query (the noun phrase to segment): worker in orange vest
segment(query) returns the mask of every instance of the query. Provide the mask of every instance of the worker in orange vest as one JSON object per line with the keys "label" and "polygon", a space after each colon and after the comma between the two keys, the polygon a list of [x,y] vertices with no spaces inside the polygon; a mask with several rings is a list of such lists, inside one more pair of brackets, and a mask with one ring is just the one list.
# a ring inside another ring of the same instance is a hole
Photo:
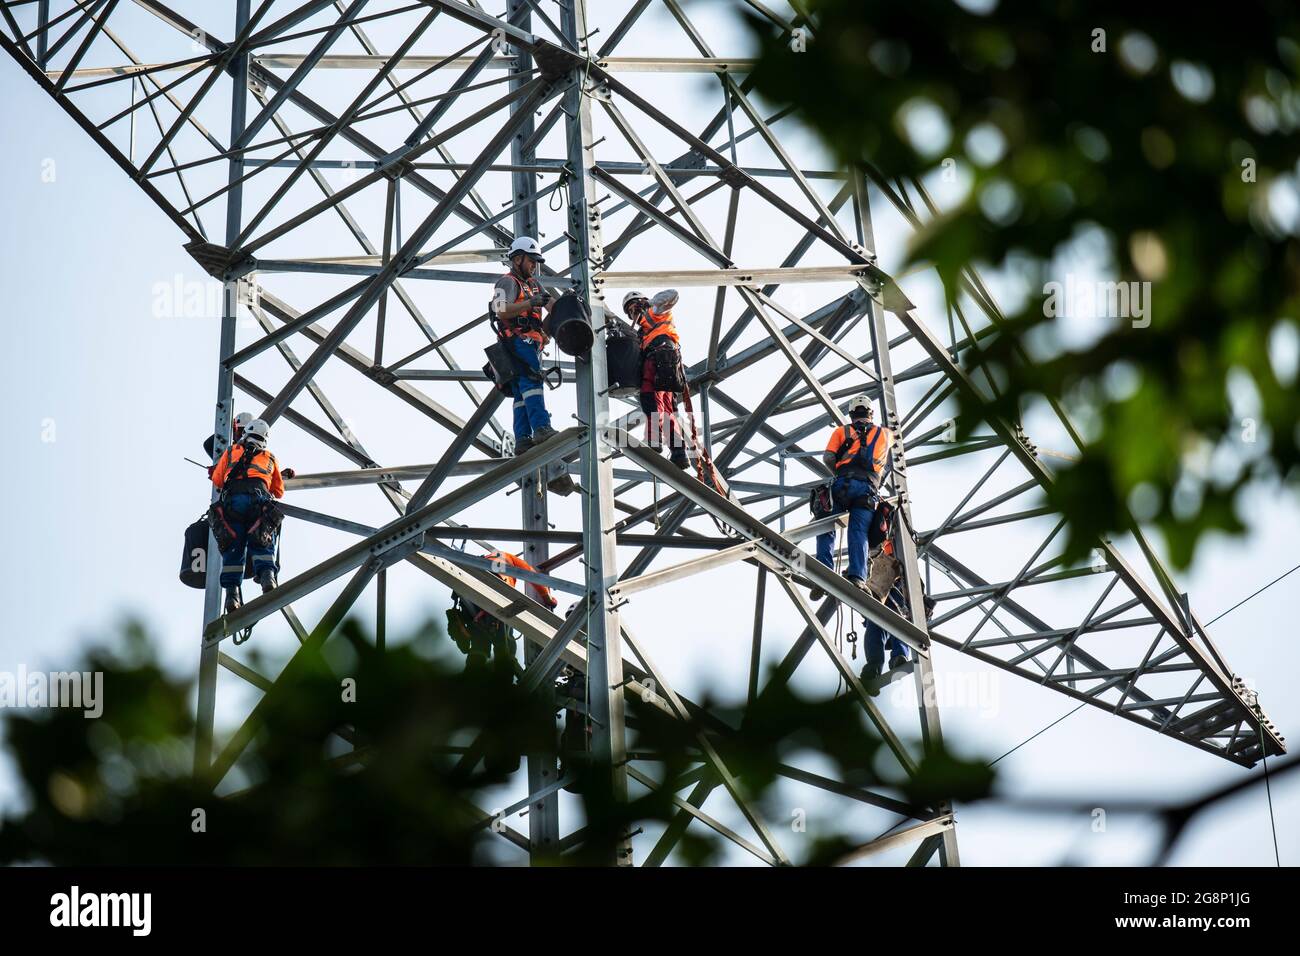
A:
{"label": "worker in orange vest", "polygon": [[554,299],[536,278],[544,259],[537,241],[524,235],[513,242],[508,253],[511,270],[496,281],[491,306],[498,336],[519,370],[511,384],[514,401],[513,426],[516,456],[554,437],[557,433],[551,426],[551,418],[545,404],[541,366],[541,353],[549,341],[543,329],[544,316],[553,307]]}
{"label": "worker in orange vest", "polygon": [[[246,411],[236,414],[232,422],[232,437],[231,444],[236,444],[240,442],[244,429],[253,419],[252,413]],[[204,440],[203,447],[208,457],[212,459],[215,454],[216,437],[214,433]],[[295,471],[290,468],[283,468],[281,472],[282,477],[287,480],[295,477]],[[208,476],[211,480],[216,467],[215,461],[207,469]]]}
{"label": "worker in orange vest", "polygon": [[[493,562],[495,572],[506,584],[512,587],[516,585],[517,579],[506,571],[507,566],[530,572],[537,571],[533,566],[516,554],[502,551],[495,551],[486,556],[487,560]],[[551,610],[556,608],[557,602],[549,588],[545,585],[529,583],[528,587],[534,590],[539,600]]]}
{"label": "worker in orange vest", "polygon": [[676,417],[676,410],[686,385],[678,335],[673,318],[672,309],[679,299],[677,290],[667,289],[650,298],[632,290],[623,298],[623,310],[638,332],[642,354],[643,368],[640,395],[641,407],[646,416],[647,441],[654,449],[661,449],[667,436],[672,463],[683,470],[688,467],[687,442]]}
{"label": "worker in orange vest", "polygon": [[276,586],[276,547],[282,514],[273,501],[284,496],[283,476],[275,456],[268,450],[269,426],[263,419],[253,419],[243,428],[240,441],[226,449],[216,463],[211,477],[213,484],[222,494],[209,510],[209,518],[222,558],[220,582],[226,591],[225,612],[230,613],[242,606],[240,587],[244,574],[246,558],[251,556],[255,579],[265,593]]}
{"label": "worker in orange vest", "polygon": [[[460,650],[467,655],[466,670],[487,669],[490,660],[494,671],[506,680],[514,676],[515,644],[506,625],[461,595],[455,595],[453,605],[448,611],[448,631]],[[509,586],[514,587],[518,581],[506,569],[512,567],[531,572],[536,570],[527,561],[510,552],[495,551],[484,557],[493,564],[493,571]],[[553,611],[558,603],[546,585],[529,583],[530,595]]]}
{"label": "worker in orange vest", "polygon": [[[832,485],[833,514],[849,513],[848,542],[848,567],[844,576],[857,587],[864,587],[867,573],[868,530],[878,501],[878,489],[893,440],[891,430],[872,424],[873,411],[869,397],[863,393],[851,400],[848,407],[851,422],[834,428],[822,459],[835,476]],[[817,536],[817,558],[822,564],[833,568],[834,529]],[[821,589],[814,586],[809,597],[816,601],[823,596]]]}

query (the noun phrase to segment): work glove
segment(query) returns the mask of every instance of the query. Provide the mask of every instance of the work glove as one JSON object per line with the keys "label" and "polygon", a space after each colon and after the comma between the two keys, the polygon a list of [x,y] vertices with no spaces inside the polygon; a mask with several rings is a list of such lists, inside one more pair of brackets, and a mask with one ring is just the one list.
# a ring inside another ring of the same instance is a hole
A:
{"label": "work glove", "polygon": [[558,601],[554,597],[550,597],[547,602],[549,608],[553,611],[558,607]]}
{"label": "work glove", "polygon": [[214,463],[213,465],[207,466],[207,477],[211,480],[216,467]]}
{"label": "work glove", "polygon": [[549,293],[540,293],[530,298],[529,303],[532,307],[538,308],[547,306],[550,302],[552,298]]}
{"label": "work glove", "polygon": [[281,470],[281,474],[283,478],[288,479],[292,479],[296,477],[296,471],[291,468],[286,468]]}

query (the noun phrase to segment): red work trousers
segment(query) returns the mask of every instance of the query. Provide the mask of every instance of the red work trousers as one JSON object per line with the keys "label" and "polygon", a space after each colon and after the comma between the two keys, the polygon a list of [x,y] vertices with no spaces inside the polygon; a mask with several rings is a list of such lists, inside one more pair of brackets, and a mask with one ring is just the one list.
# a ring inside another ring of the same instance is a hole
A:
{"label": "red work trousers", "polygon": [[685,451],[685,438],[675,416],[676,394],[670,391],[658,391],[654,389],[655,373],[655,363],[651,357],[644,360],[640,397],[641,407],[646,416],[646,440],[652,447],[663,448],[665,436],[674,455]]}

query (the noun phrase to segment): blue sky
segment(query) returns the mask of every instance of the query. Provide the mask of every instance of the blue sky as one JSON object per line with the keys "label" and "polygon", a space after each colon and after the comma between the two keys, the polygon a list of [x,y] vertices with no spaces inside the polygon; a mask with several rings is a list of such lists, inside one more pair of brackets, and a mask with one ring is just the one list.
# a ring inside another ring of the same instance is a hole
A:
{"label": "blue sky", "polygon": [[[0,475],[11,546],[4,553],[3,593],[11,627],[0,634],[0,670],[67,666],[79,648],[129,614],[144,617],[161,643],[168,665],[186,673],[197,667],[202,597],[176,582],[182,530],[207,507],[207,478],[183,456],[199,459],[211,424],[218,328],[215,317],[157,318],[154,311],[158,285],[207,279],[181,248],[181,236],[119,169],[7,57],[0,61],[0,137],[8,146],[0,155],[0,257],[10,342],[1,359],[0,406],[16,466]],[[1059,796],[1104,809],[1108,799],[1178,800],[1261,770],[1247,771],[1087,707],[999,764],[1008,794]],[[1026,819],[990,807],[962,809],[958,833],[966,863],[1044,865],[1070,855],[1092,863],[1130,863],[1144,859],[1153,835],[1149,824],[1112,817],[1105,832],[1092,832],[1091,817]],[[1226,617],[1211,634],[1236,671],[1251,680],[1284,735],[1300,741],[1300,703],[1293,694],[1300,656],[1286,619],[1300,593],[1300,572]],[[1263,491],[1250,502],[1251,536],[1244,541],[1214,540],[1182,583],[1207,621],[1295,563],[1300,510],[1293,498]],[[936,671],[967,678],[985,696],[944,710],[945,731],[958,746],[979,754],[1001,754],[1075,706],[1069,700],[940,648],[935,655]],[[737,673],[719,673],[719,662],[744,658],[748,645],[719,658],[710,624],[733,612],[714,599],[732,586],[752,588],[752,576],[736,570],[672,592],[672,602],[647,611],[637,633],[659,635],[656,624],[670,630],[682,601],[712,606],[655,647],[656,659],[694,683],[735,683]],[[1273,852],[1264,792],[1257,789],[1210,814],[1188,834],[1174,863],[1271,865]],[[360,407],[358,433],[401,463],[434,460],[436,435],[409,450],[403,425],[386,434],[379,410]],[[1293,783],[1274,788],[1273,798],[1283,862],[1300,859],[1300,788]],[[391,625],[396,629],[446,605],[443,590],[421,584],[396,593]],[[290,526],[285,541],[286,571],[304,568],[338,538]],[[276,446],[283,461],[305,470],[344,467],[280,425]],[[469,296],[431,317],[439,328],[455,327],[475,301]],[[685,297],[680,311],[707,325],[711,294]],[[0,807],[15,799],[11,769],[0,765]],[[234,722],[248,697],[223,697],[224,717]],[[518,513],[513,499],[496,514],[503,523]],[[367,497],[368,519],[381,520],[383,507]],[[774,630],[791,623],[789,614],[771,618]],[[906,718],[907,703],[887,702]],[[877,226],[883,247],[889,228]]]}

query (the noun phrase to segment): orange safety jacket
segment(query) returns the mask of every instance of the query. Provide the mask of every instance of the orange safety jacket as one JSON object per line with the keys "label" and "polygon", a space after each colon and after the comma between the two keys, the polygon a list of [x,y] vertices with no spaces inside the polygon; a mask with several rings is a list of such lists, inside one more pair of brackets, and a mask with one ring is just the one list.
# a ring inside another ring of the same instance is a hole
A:
{"label": "orange safety jacket", "polygon": [[[516,336],[537,342],[540,347],[544,348],[549,340],[541,328],[544,317],[542,308],[534,308],[518,316],[498,319],[504,337]],[[513,269],[501,278],[514,278],[518,291],[512,303],[517,304],[546,291],[534,276],[524,277],[519,275]]]}
{"label": "orange safety jacket", "polygon": [[662,313],[656,313],[652,308],[648,308],[637,316],[636,323],[642,349],[647,350],[653,342],[662,337],[679,344],[680,340],[675,327],[671,308]]}
{"label": "orange safety jacket", "polygon": [[[487,560],[494,562],[500,561],[525,571],[536,571],[533,566],[517,555],[502,551],[497,551],[485,556]],[[553,597],[549,588],[543,585],[527,582],[532,586],[536,588],[544,602],[553,608],[557,603]],[[516,578],[505,573],[498,573],[499,577],[509,586],[513,587],[518,582]]]}
{"label": "orange safety jacket", "polygon": [[[273,454],[264,448],[254,454],[247,468],[246,477],[262,481],[272,496],[278,499],[284,496],[284,485],[279,466]],[[212,473],[212,481],[217,489],[222,489],[233,466],[242,460],[245,450],[245,445],[241,443],[232,445],[223,452]]]}
{"label": "orange safety jacket", "polygon": [[874,484],[878,481],[886,463],[892,442],[892,432],[880,426],[870,425],[861,439],[851,423],[834,429],[825,451],[835,456],[835,472],[841,474],[862,477]]}

